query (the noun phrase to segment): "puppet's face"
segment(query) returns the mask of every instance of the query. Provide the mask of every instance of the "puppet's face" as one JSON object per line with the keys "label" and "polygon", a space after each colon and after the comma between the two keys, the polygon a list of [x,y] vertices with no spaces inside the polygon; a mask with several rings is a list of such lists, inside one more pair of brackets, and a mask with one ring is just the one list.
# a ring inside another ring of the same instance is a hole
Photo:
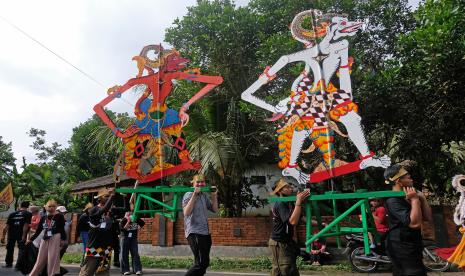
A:
{"label": "puppet's face", "polygon": [[163,61],[164,59],[163,66],[163,71],[167,72],[178,71],[185,68],[186,67],[189,60],[180,56],[179,52],[173,49],[168,54],[163,56]]}

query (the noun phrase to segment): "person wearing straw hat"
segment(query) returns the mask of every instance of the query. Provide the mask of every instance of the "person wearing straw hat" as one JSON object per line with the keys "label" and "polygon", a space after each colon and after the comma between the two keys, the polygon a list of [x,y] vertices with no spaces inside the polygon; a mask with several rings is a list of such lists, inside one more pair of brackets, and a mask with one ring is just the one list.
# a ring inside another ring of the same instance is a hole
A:
{"label": "person wearing straw hat", "polygon": [[83,213],[79,218],[76,231],[77,231],[77,236],[79,236],[81,240],[83,247],[83,257],[86,251],[86,246],[88,239],[89,227],[90,229],[89,222],[89,211],[95,206],[90,202],[86,204],[84,210],[83,208]]}
{"label": "person wearing straw hat", "polygon": [[422,253],[423,249],[421,230],[421,225],[423,221],[432,221],[432,216],[431,209],[422,193],[417,191],[413,186],[413,181],[408,171],[402,165],[396,164],[385,169],[384,176],[387,184],[392,184],[392,191],[405,191],[406,198],[398,197],[387,198],[385,202],[385,207],[387,212],[389,228],[386,240],[386,248],[393,265],[393,275],[426,275],[426,270],[423,261]]}
{"label": "person wearing straw hat", "polygon": [[[295,241],[294,231],[300,219],[302,208],[302,204],[309,195],[310,197],[310,189],[306,189],[303,191],[297,193],[295,204],[291,202],[275,202],[275,203],[272,209],[272,225],[273,225],[271,237],[268,243],[272,256],[272,267],[271,276],[298,276],[299,272],[297,268],[296,261],[297,256],[300,251]],[[282,178],[277,181],[272,193],[270,194],[282,197],[283,196],[291,196],[294,188]]]}
{"label": "person wearing straw hat", "polygon": [[98,200],[98,205],[89,210],[89,233],[86,248],[85,257],[81,267],[79,275],[81,276],[102,275],[109,275],[110,263],[112,248],[111,246],[112,242],[112,230],[114,221],[109,212],[113,202],[114,190],[112,189],[98,191],[98,194],[94,198]]}
{"label": "person wearing straw hat", "polygon": [[201,192],[201,188],[206,186],[205,176],[201,174],[196,174],[191,181],[193,187],[195,188],[194,192],[189,192],[184,195],[182,203],[183,209],[185,235],[195,258],[193,266],[187,271],[186,276],[201,276],[205,274],[209,264],[209,255],[212,243],[208,225],[208,211],[214,212],[218,212],[218,208],[217,191],[211,192],[211,201],[206,194]]}

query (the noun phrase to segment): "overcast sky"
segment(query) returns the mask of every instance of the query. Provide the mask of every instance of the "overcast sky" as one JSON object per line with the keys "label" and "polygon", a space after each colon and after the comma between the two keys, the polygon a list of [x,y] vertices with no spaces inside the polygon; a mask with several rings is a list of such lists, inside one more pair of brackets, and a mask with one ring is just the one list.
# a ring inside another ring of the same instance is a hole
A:
{"label": "overcast sky", "polygon": [[[33,142],[25,133],[32,127],[47,130],[46,140],[50,143],[55,141],[66,146],[73,129],[93,114],[92,107],[106,96],[106,89],[116,84],[122,84],[137,74],[135,63],[130,59],[139,53],[143,46],[163,42],[165,29],[170,26],[175,18],[180,18],[187,13],[187,7],[195,4],[196,0],[142,0],[54,1],[48,0],[36,1],[36,0],[0,1],[0,35],[2,39],[0,45],[0,134],[5,142],[13,141],[13,149],[18,165],[23,155],[29,163],[35,161],[34,151],[28,146]],[[93,78],[102,86],[91,80],[71,66],[42,47],[15,28],[11,23]],[[109,106],[116,111],[129,111],[133,108],[126,102]],[[244,4],[248,0],[240,0],[238,4]],[[416,6],[417,0],[409,0]]]}

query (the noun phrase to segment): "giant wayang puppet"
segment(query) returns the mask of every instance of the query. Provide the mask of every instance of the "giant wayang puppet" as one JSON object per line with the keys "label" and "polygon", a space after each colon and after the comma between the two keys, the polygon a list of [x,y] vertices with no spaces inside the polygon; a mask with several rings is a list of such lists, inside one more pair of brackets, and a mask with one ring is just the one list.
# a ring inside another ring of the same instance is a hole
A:
{"label": "giant wayang puppet", "polygon": [[456,225],[460,227],[458,231],[462,234],[462,238],[459,244],[455,246],[447,248],[438,248],[434,250],[437,255],[448,262],[456,265],[460,268],[465,271],[465,175],[455,175],[452,180],[452,185],[455,190],[460,194],[459,200],[457,205],[453,216],[453,220]]}
{"label": "giant wayang puppet", "polygon": [[[390,158],[386,156],[377,157],[369,149],[361,125],[361,118],[358,114],[358,107],[352,100],[352,93],[350,73],[352,62],[352,58],[348,56],[349,43],[347,38],[356,34],[362,23],[349,21],[346,16],[333,14],[325,14],[317,10],[307,10],[296,15],[290,26],[293,37],[304,44],[305,49],[295,53],[283,56],[271,67],[267,67],[262,75],[247,90],[242,93],[242,99],[258,106],[273,113],[273,118],[269,121],[283,120],[278,132],[279,152],[280,161],[278,165],[283,169],[282,174],[294,178],[301,184],[309,182],[318,182],[336,176],[345,174],[369,167],[386,167],[390,165]],[[273,105],[253,95],[258,89],[274,79],[278,71],[288,64],[295,62],[305,62],[305,68],[292,84],[290,96]],[[335,132],[350,139],[356,147],[360,156],[360,160],[349,163],[336,158],[333,144]],[[313,173],[307,174],[301,171],[297,163],[298,156],[302,152],[307,153],[317,149],[323,158],[323,162],[314,169]],[[312,140],[311,148],[301,150],[306,139]],[[336,122],[342,123],[348,134],[343,134],[338,128]],[[305,24],[312,26],[306,28]],[[339,88],[334,84],[338,82]]]}
{"label": "giant wayang puppet", "polygon": [[[108,96],[95,106],[94,110],[97,114],[113,132],[116,136],[122,138],[124,146],[122,160],[123,171],[129,176],[136,179],[141,183],[152,181],[168,175],[191,169],[200,169],[200,163],[191,160],[182,133],[183,126],[188,123],[189,117],[187,113],[189,106],[224,81],[221,76],[205,76],[200,74],[198,70],[183,70],[189,60],[184,58],[174,49],[166,50],[160,45],[150,45],[143,48],[139,56],[133,58],[137,63],[139,71],[137,77],[131,79],[121,86],[114,86],[108,90]],[[135,121],[131,126],[124,130],[118,128],[105,111],[104,107],[114,100],[120,98],[123,93],[137,86],[143,86],[145,90],[136,103],[134,111]],[[179,112],[167,106],[166,99],[172,91],[174,80],[187,80],[208,84],[200,90],[180,108]],[[164,161],[163,149],[167,145],[177,150],[180,164],[172,164]],[[151,60],[149,53],[157,57]]]}
{"label": "giant wayang puppet", "polygon": [[462,235],[461,241],[455,248],[452,254],[447,260],[448,262],[456,264],[460,268],[465,271],[465,175],[456,175],[452,181],[452,185],[460,195],[459,201],[456,207],[453,218],[456,225],[461,227],[459,230]]}

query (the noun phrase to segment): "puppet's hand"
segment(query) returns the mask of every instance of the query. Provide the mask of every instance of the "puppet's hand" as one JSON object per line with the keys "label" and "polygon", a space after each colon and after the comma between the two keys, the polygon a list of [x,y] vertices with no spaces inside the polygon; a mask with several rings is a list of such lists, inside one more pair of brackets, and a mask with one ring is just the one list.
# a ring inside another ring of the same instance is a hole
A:
{"label": "puppet's hand", "polygon": [[179,117],[182,123],[182,126],[188,125],[187,124],[189,121],[189,115],[187,114],[185,109],[183,108],[181,108],[179,112]]}

